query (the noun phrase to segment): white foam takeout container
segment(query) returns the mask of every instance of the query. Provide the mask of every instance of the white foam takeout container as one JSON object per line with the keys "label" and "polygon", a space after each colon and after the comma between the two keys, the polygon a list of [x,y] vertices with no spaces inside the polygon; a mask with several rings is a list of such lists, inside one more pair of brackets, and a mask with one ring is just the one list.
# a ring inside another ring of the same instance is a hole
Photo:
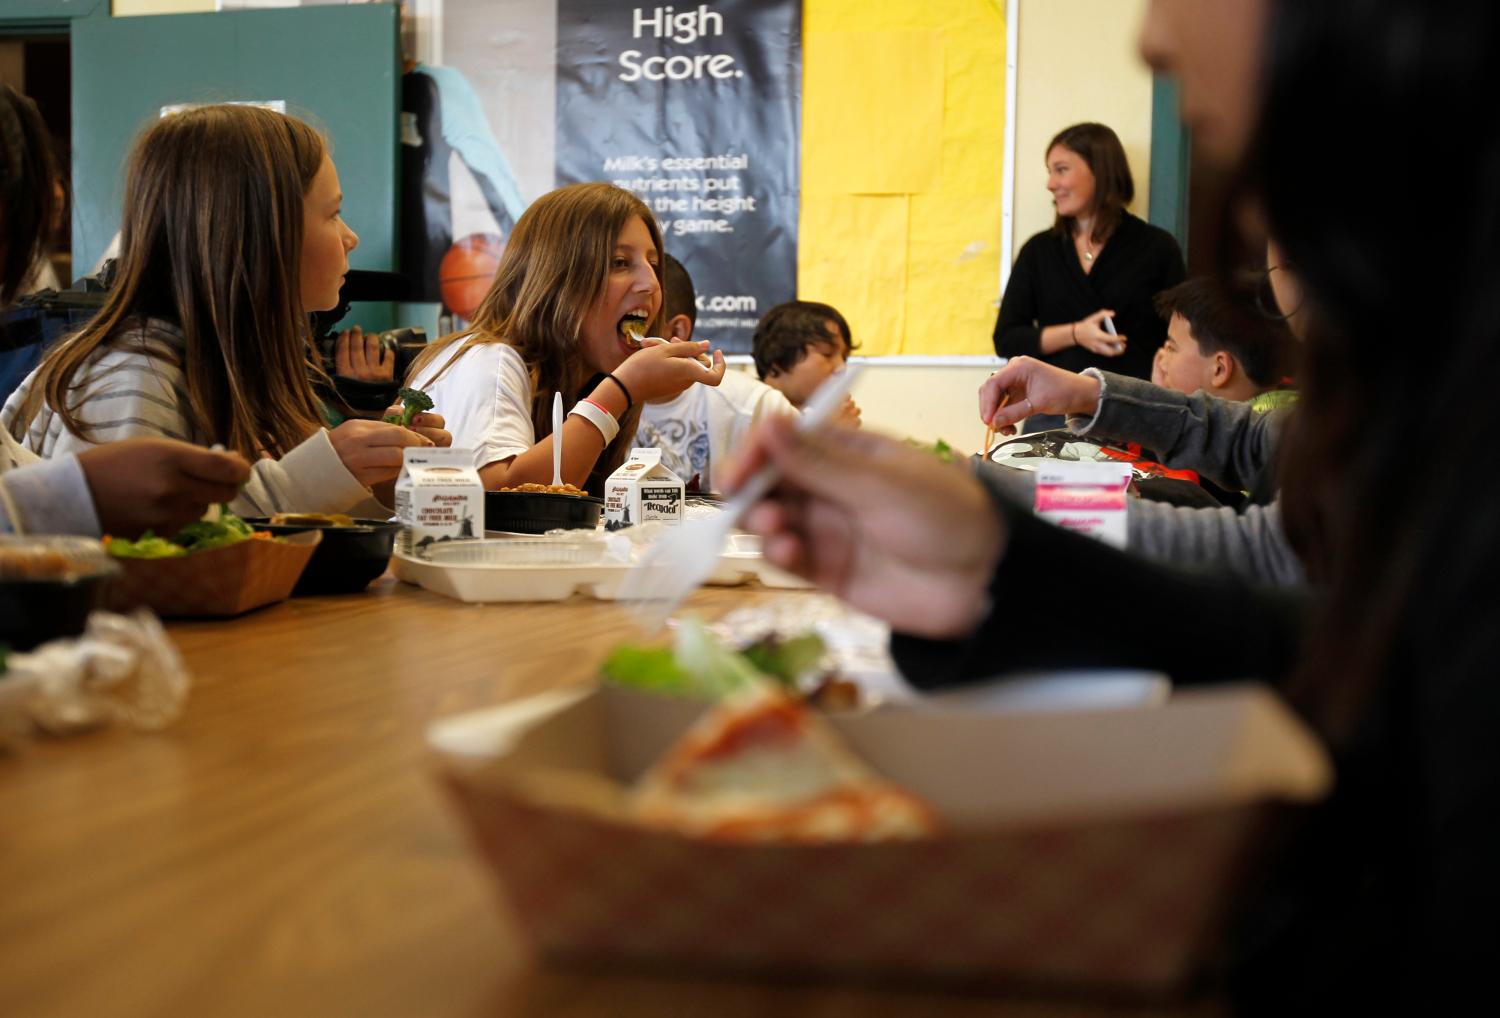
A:
{"label": "white foam takeout container", "polygon": [[1161,703],[1062,710],[936,709],[899,704],[830,718],[852,749],[879,772],[933,805],[948,829],[940,838],[906,842],[806,845],[709,842],[636,825],[625,816],[587,809],[543,793],[558,780],[614,789],[632,784],[701,710],[698,704],[607,687],[560,690],[439,722],[428,731],[441,776],[521,931],[544,958],[671,966],[677,972],[709,970],[1056,985],[1158,993],[1182,985],[1206,958],[1238,880],[1259,845],[1273,803],[1307,803],[1327,794],[1332,770],[1320,746],[1272,692],[1249,685],[1189,690]]}
{"label": "white foam takeout container", "polygon": [[392,558],[392,571],[398,579],[467,603],[562,601],[578,593],[610,600],[629,569],[629,563],[608,558],[609,540],[593,534],[574,537],[549,537],[459,541],[434,545],[420,558],[399,553]]}
{"label": "white foam takeout container", "polygon": [[[422,557],[397,552],[392,559],[392,572],[398,579],[462,601],[475,603],[563,601],[579,593],[601,600],[613,600],[632,564],[620,553],[625,538],[570,532],[568,537],[502,537],[433,544]],[[733,533],[708,584],[734,586],[754,581],[773,589],[808,589],[806,582],[763,561],[757,537]]]}
{"label": "white foam takeout container", "polygon": [[710,585],[736,586],[754,581],[771,589],[811,589],[811,584],[765,561],[762,554],[760,536],[742,533],[731,533],[717,568],[705,582]]}

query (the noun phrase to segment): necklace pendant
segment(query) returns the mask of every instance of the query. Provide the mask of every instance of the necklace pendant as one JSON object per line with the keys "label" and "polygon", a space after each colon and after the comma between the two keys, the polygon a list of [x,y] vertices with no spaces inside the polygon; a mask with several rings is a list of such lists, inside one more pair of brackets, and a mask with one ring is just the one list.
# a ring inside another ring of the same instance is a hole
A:
{"label": "necklace pendant", "polygon": [[1094,254],[1090,251],[1085,251],[1085,259],[1091,262],[1094,260]]}

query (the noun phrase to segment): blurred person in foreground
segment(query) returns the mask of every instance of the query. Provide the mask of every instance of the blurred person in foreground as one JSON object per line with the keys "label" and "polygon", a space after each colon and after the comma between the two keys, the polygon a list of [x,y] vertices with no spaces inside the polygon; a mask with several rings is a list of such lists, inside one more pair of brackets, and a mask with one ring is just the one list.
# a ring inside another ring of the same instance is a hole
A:
{"label": "blurred person in foreground", "polygon": [[[1500,757],[1492,747],[1500,710],[1500,607],[1492,596],[1500,559],[1500,475],[1489,468],[1486,428],[1453,426],[1455,413],[1500,366],[1500,253],[1491,242],[1500,225],[1491,177],[1500,160],[1500,120],[1473,117],[1460,97],[1491,95],[1500,87],[1500,7],[1485,3],[1428,4],[1422,0],[1220,0],[1152,0],[1139,43],[1152,68],[1179,78],[1184,115],[1201,153],[1237,168],[1239,202],[1263,219],[1297,269],[1315,318],[1281,471],[1289,533],[1320,593],[1310,601],[1205,574],[1170,571],[1047,526],[1011,507],[967,473],[943,467],[876,436],[830,429],[807,437],[772,419],[758,430],[745,470],[768,457],[784,470],[783,486],[746,521],[765,538],[765,555],[893,622],[895,653],[909,679],[928,685],[971,679],[1006,665],[1136,664],[1167,668],[1179,682],[1270,679],[1330,746],[1338,773],[1335,792],[1276,842],[1271,861],[1248,876],[1230,924],[1224,978],[1238,1014],[1460,1014],[1490,995],[1490,966],[1499,955]],[[1446,187],[1473,199],[1464,214],[1411,220],[1369,214],[1431,179],[1431,153],[1449,150],[1462,137],[1464,157],[1447,167]],[[1308,153],[1361,151],[1391,123],[1405,124],[1403,141],[1329,189],[1307,174]],[[1111,596],[1086,633],[1046,616],[1080,570]],[[1181,610],[1198,620],[1164,645],[1132,621],[1165,610]]]}

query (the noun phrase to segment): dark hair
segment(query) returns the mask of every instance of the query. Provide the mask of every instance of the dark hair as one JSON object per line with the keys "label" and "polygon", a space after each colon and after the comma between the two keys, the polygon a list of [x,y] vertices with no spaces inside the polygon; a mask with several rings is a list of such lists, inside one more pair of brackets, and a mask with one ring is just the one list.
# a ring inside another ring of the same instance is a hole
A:
{"label": "dark hair", "polygon": [[1195,277],[1154,296],[1153,303],[1158,314],[1169,322],[1173,315],[1180,315],[1185,321],[1201,353],[1206,356],[1221,352],[1229,354],[1254,384],[1264,389],[1275,387],[1295,371],[1297,343],[1284,321],[1267,317],[1259,311],[1258,302],[1261,274],[1237,274],[1228,283],[1208,277]]}
{"label": "dark hair", "polygon": [[39,257],[56,208],[54,186],[57,179],[57,170],[46,126],[34,102],[6,85],[0,84],[0,140],[3,144],[3,156],[0,160],[0,242],[0,306],[9,305]]}
{"label": "dark hair", "polygon": [[[1492,462],[1493,440],[1476,405],[1500,372],[1500,253],[1493,240],[1500,228],[1500,124],[1491,116],[1474,118],[1469,98],[1500,92],[1500,62],[1493,57],[1500,30],[1500,6],[1488,3],[1432,4],[1427,0],[1278,0],[1269,18],[1261,123],[1243,170],[1264,207],[1271,231],[1296,268],[1315,313],[1304,356],[1301,399],[1285,442],[1284,511],[1289,535],[1329,594],[1292,693],[1314,717],[1341,734],[1425,654],[1426,639],[1472,638],[1479,611],[1492,614],[1500,537],[1491,509],[1500,503],[1500,472],[1473,466]],[[1469,202],[1461,215],[1370,214],[1430,187],[1433,154],[1450,149],[1461,138],[1461,156],[1444,164],[1444,190]],[[1369,151],[1370,139],[1387,135],[1392,124],[1401,124],[1401,138],[1331,189],[1308,186],[1307,153]]]}
{"label": "dark hair", "polygon": [[834,342],[827,330],[827,324],[833,323],[842,337],[846,355],[857,348],[846,320],[833,306],[818,302],[795,300],[775,306],[763,316],[757,326],[752,339],[752,354],[758,374],[761,379],[790,370],[803,359],[809,346],[831,348]]}
{"label": "dark hair", "polygon": [[686,314],[691,322],[696,323],[696,294],[692,278],[680,261],[670,254],[663,254],[661,274],[663,285],[663,303],[662,318],[666,322],[680,314]]}
{"label": "dark hair", "polygon": [[[1095,178],[1094,217],[1091,240],[1103,242],[1118,225],[1126,207],[1134,198],[1134,182],[1123,147],[1116,133],[1106,125],[1089,122],[1072,125],[1058,133],[1048,144],[1044,153],[1044,161],[1056,146],[1061,145],[1082,158]],[[1053,226],[1054,232],[1071,237],[1077,231],[1074,217],[1057,215]]]}

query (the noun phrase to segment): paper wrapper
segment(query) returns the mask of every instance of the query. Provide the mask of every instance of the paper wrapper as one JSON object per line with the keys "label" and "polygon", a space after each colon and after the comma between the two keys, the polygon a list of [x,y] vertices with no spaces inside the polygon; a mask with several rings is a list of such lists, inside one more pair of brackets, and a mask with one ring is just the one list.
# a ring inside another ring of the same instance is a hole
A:
{"label": "paper wrapper", "polygon": [[181,714],[192,680],[177,650],[154,615],[141,610],[130,617],[101,612],[91,614],[84,635],[51,641],[31,651],[11,655],[0,681],[0,749],[9,741],[36,728],[57,736],[113,722],[127,724],[141,731],[154,731],[170,725]]}
{"label": "paper wrapper", "polygon": [[253,539],[177,558],[155,559],[117,559],[123,574],[112,583],[106,595],[107,607],[116,612],[147,606],[163,617],[229,617],[288,598],[322,537],[319,532],[311,531],[273,540]]}
{"label": "paper wrapper", "polygon": [[[935,807],[949,824],[948,834],[929,841],[809,846],[711,843],[638,826],[607,802],[606,788],[630,782],[684,719],[678,703],[643,708],[630,693],[555,694],[434,728],[444,779],[520,926],[544,957],[775,973],[893,977],[1058,986],[1159,995],[1181,985],[1213,949],[1215,935],[1273,801],[1311,801],[1327,791],[1330,771],[1320,749],[1269,693],[1247,688],[1190,696],[1164,707],[980,716],[894,708],[834,721],[864,760]],[[591,783],[602,804],[589,807]]]}

